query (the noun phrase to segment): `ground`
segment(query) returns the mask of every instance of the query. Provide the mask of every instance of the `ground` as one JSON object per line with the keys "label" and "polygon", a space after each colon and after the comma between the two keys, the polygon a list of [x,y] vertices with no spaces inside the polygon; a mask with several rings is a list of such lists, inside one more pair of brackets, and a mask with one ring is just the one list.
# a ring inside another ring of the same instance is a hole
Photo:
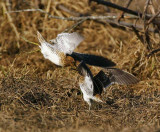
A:
{"label": "ground", "polygon": [[[73,2],[72,0],[46,1],[41,0],[41,2],[35,1],[28,2],[24,1],[8,0],[0,2],[0,16],[0,44],[0,127],[0,131],[86,131],[120,131],[124,132],[129,131],[156,131],[160,131],[160,83],[159,79],[160,75],[159,70],[160,66],[158,53],[147,58],[149,52],[144,44],[137,38],[136,34],[129,29],[124,30],[113,27],[107,23],[90,20],[84,22],[73,30],[83,35],[85,39],[76,49],[77,52],[90,53],[103,56],[109,58],[117,64],[116,68],[120,68],[133,74],[141,81],[138,84],[126,86],[113,85],[106,89],[102,96],[104,103],[95,103],[92,109],[89,112],[88,105],[84,101],[78,83],[79,75],[70,67],[61,68],[57,66],[45,59],[39,50],[39,47],[30,42],[39,43],[36,34],[38,29],[47,41],[56,37],[57,34],[72,26],[75,22],[71,21],[48,18],[47,14],[37,11],[33,12],[5,13],[6,11],[15,10],[39,8],[44,10],[55,16],[67,17],[72,16],[58,7],[62,4],[69,9],[82,14],[90,13],[94,15],[106,15],[106,10],[110,10],[114,12],[118,12],[117,10],[109,9],[101,5],[98,5],[94,2],[89,5],[87,0],[83,0],[78,2]],[[158,34],[150,33],[152,48],[156,50],[160,41]],[[135,1],[135,3],[129,7],[141,12],[145,1]],[[92,72],[96,74],[100,69],[96,67],[91,67]],[[117,4],[123,5],[123,1]],[[116,4],[118,1],[112,0]]]}

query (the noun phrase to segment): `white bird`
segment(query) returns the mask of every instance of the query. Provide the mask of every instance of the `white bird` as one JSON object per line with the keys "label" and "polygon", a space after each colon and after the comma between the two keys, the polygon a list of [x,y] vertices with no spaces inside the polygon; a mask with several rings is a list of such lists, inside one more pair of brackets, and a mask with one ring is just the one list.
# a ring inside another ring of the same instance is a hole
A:
{"label": "white bird", "polygon": [[45,58],[49,60],[55,64],[59,66],[64,66],[69,64],[73,62],[71,61],[74,61],[73,57],[67,56],[67,54],[71,55],[73,51],[84,39],[81,35],[75,32],[73,33],[64,33],[58,34],[58,35],[54,40],[54,45],[49,44],[51,43],[46,42],[42,36],[38,31],[37,33],[40,44],[41,42],[40,50],[41,48],[41,52]]}

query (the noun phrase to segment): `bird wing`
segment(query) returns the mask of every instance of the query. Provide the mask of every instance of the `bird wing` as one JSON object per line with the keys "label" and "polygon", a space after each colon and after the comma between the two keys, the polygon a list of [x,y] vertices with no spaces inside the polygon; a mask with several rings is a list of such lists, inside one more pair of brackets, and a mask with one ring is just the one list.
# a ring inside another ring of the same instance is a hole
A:
{"label": "bird wing", "polygon": [[103,70],[105,71],[103,72],[107,73],[108,71],[108,75],[111,82],[121,84],[119,85],[124,85],[135,84],[139,82],[139,80],[133,75],[132,74],[125,71],[121,70],[117,68],[108,68]]}
{"label": "bird wing", "polygon": [[84,39],[85,38],[78,33],[74,32],[72,33],[64,33],[58,34],[58,35],[54,41],[55,44],[57,49],[62,52],[66,54],[71,54],[76,47],[84,40]]}
{"label": "bird wing", "polygon": [[139,82],[139,80],[133,75],[125,71],[121,70],[117,68],[107,68],[102,70],[95,76],[93,77],[95,78],[93,78],[96,83],[102,87],[103,85],[103,88],[106,88],[112,84],[115,83],[122,85],[124,85],[135,84]]}
{"label": "bird wing", "polygon": [[115,63],[108,59],[101,56],[94,55],[90,54],[85,54],[74,52],[71,53],[73,54],[69,55],[74,58],[76,60],[85,62],[87,64],[95,66],[104,67],[112,67],[116,65]]}

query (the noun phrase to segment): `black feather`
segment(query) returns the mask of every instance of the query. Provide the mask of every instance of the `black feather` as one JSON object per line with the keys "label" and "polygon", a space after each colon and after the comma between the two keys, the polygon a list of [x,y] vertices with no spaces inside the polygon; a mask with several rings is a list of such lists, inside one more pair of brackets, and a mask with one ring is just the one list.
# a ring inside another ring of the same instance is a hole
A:
{"label": "black feather", "polygon": [[86,76],[86,73],[87,75],[88,73],[91,78],[92,79],[93,77],[92,73],[88,67],[84,62],[85,61],[81,61],[77,68],[78,71],[80,75],[85,76]]}
{"label": "black feather", "polygon": [[116,65],[115,63],[108,59],[101,56],[94,55],[90,54],[85,54],[74,52],[73,52],[70,56],[74,58],[75,60],[82,61],[82,60],[87,64],[95,66],[104,67],[112,67]]}
{"label": "black feather", "polygon": [[95,75],[93,79],[94,85],[94,94],[101,94],[103,90],[103,88],[107,87],[112,84],[112,83],[107,75],[101,70],[96,76]]}

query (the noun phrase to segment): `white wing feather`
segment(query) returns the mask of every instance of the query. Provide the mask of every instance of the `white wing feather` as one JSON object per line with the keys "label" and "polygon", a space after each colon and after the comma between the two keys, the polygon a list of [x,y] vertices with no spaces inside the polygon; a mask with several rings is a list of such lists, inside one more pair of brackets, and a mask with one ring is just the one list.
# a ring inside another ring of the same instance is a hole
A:
{"label": "white wing feather", "polygon": [[60,51],[65,53],[66,54],[71,54],[76,47],[84,40],[84,37],[79,34],[75,32],[71,33],[64,33],[58,34],[57,38],[53,41],[56,43],[56,48]]}

